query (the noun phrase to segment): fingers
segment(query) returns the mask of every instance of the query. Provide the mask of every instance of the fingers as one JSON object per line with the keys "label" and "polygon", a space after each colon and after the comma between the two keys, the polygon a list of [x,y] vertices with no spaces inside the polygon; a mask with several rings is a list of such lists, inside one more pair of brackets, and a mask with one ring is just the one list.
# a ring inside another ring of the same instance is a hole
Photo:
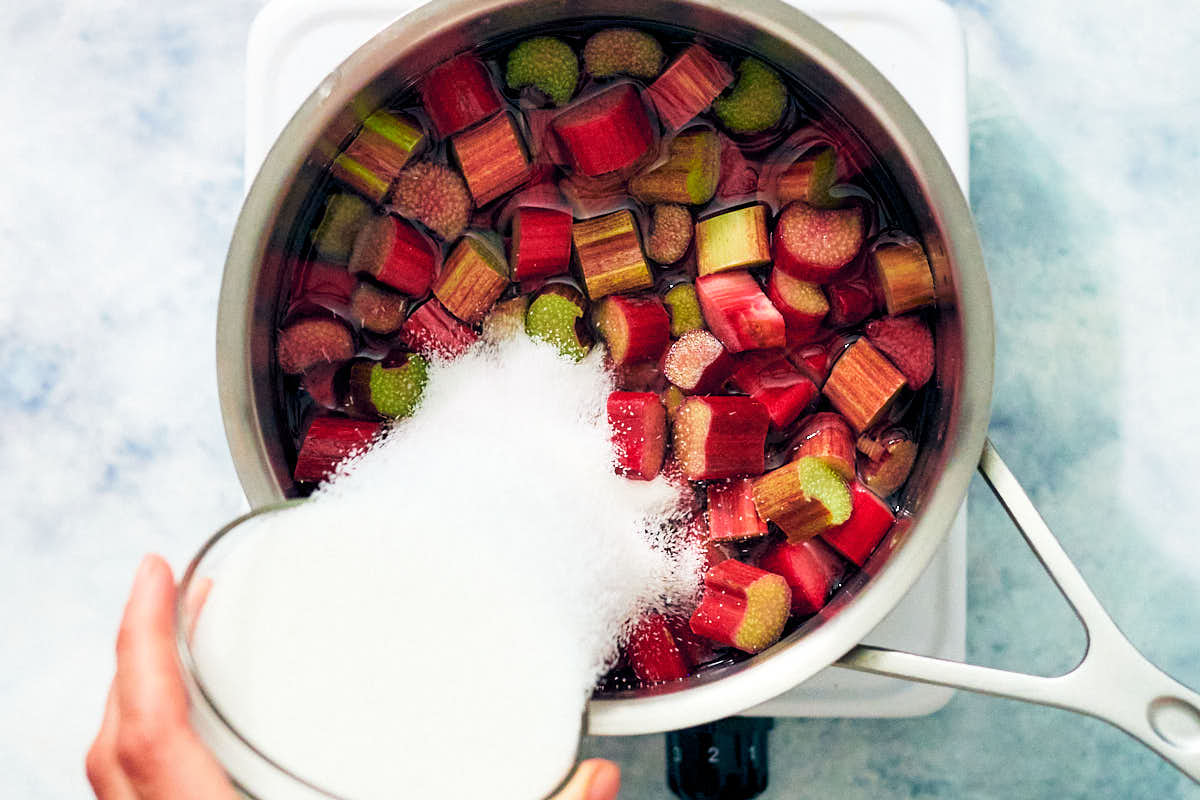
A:
{"label": "fingers", "polygon": [[617,798],[620,786],[620,771],[616,764],[602,759],[590,759],[580,763],[568,784],[550,800],[613,800]]}
{"label": "fingers", "polygon": [[99,732],[87,754],[85,766],[88,779],[98,800],[137,800],[135,795],[117,760],[116,753],[116,745],[119,720],[115,681],[108,693],[104,715]]}

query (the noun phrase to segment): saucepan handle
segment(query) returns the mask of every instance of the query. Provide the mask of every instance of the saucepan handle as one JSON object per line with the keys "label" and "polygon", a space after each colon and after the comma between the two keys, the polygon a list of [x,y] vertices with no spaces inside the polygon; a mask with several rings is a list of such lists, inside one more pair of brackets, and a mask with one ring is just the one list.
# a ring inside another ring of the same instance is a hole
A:
{"label": "saucepan handle", "polygon": [[1145,744],[1196,782],[1200,783],[1200,695],[1159,670],[1135,649],[1109,617],[990,441],[987,441],[978,468],[1035,554],[1077,614],[1087,632],[1088,644],[1085,656],[1071,672],[1055,677],[1041,677],[863,645],[857,646],[836,663],[847,668],[1031,702],[1086,714],[1109,722]]}

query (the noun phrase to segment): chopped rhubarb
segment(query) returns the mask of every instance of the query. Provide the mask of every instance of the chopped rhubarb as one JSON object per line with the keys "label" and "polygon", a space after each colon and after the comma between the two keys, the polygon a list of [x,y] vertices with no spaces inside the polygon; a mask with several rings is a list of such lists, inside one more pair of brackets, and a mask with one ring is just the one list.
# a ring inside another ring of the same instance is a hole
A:
{"label": "chopped rhubarb", "polygon": [[455,135],[451,140],[453,152],[476,206],[483,206],[527,181],[530,174],[530,162],[523,143],[511,116],[506,113],[500,113],[474,128]]}
{"label": "chopped rhubarb", "polygon": [[735,361],[718,339],[707,330],[697,329],[686,333],[671,345],[664,361],[663,371],[668,380],[686,394],[702,394],[719,390],[735,369]]}
{"label": "chopped rhubarb", "polygon": [[670,204],[655,204],[652,210],[650,232],[646,247],[646,254],[653,260],[661,264],[672,264],[682,259],[689,249],[693,234],[693,221],[690,211],[682,205]]}
{"label": "chopped rhubarb", "polygon": [[534,297],[529,306],[525,320],[525,330],[531,337],[552,344],[564,356],[577,360],[586,356],[592,346],[592,339],[585,323],[586,301],[580,292],[566,283],[551,283],[542,288]]}
{"label": "chopped rhubarb", "polygon": [[494,247],[479,236],[469,235],[462,238],[447,257],[440,273],[432,288],[433,293],[447,310],[461,320],[469,324],[479,323],[509,285],[508,268],[504,258]]}
{"label": "chopped rhubarb", "polygon": [[490,342],[498,342],[511,338],[524,330],[526,316],[529,304],[529,297],[525,295],[519,295],[496,303],[483,321],[482,330],[482,337]]}
{"label": "chopped rhubarb", "polygon": [[865,221],[862,209],[856,206],[836,209],[818,209],[801,202],[794,202],[786,207],[779,217],[774,236],[774,263],[776,268],[802,280],[824,283],[833,281],[838,274],[861,250],[865,234]]}
{"label": "chopped rhubarb", "polygon": [[790,362],[778,353],[755,351],[738,356],[738,365],[731,377],[735,386],[763,405],[776,428],[783,428],[791,424],[820,394],[814,382],[804,375]]}
{"label": "chopped rhubarb", "polygon": [[573,169],[587,177],[632,168],[647,153],[654,141],[654,135],[640,94],[633,84],[621,84],[579,102],[555,118],[552,127],[565,149]]}
{"label": "chopped rhubarb", "polygon": [[867,339],[898,368],[911,389],[919,389],[928,382],[934,372],[934,341],[928,325],[918,316],[908,315],[896,317],[887,317],[869,322],[865,330]]}
{"label": "chopped rhubarb", "polygon": [[610,393],[607,403],[608,422],[611,429],[617,470],[619,474],[639,480],[651,480],[657,475],[663,464],[665,449],[665,410],[658,396],[651,392],[618,392]]}
{"label": "chopped rhubarb", "polygon": [[834,147],[823,145],[815,148],[782,170],[775,180],[775,193],[778,204],[784,206],[795,201],[800,201],[813,206],[822,207],[830,205],[829,191],[837,177],[837,155]]}
{"label": "chopped rhubarb", "polygon": [[372,413],[389,418],[399,418],[408,416],[414,411],[419,403],[428,380],[428,362],[420,355],[401,352],[388,355],[383,361],[359,360],[352,364],[349,371],[349,401],[351,406],[364,413]]}
{"label": "chopped rhubarb", "polygon": [[787,341],[792,345],[805,343],[818,333],[830,308],[826,295],[818,284],[800,280],[774,267],[769,274],[767,286],[767,296],[785,320]]}
{"label": "chopped rhubarb", "polygon": [[664,59],[662,47],[654,37],[646,32],[631,28],[609,28],[597,32],[588,39],[583,52],[584,67],[594,78],[606,78],[618,75],[627,75],[644,79],[652,79],[661,72]]}
{"label": "chopped rhubarb", "polygon": [[727,481],[710,483],[707,487],[707,511],[709,538],[712,542],[742,541],[765,536],[768,532],[767,523],[759,517],[753,501],[752,480],[748,478],[735,478]]}
{"label": "chopped rhubarb", "polygon": [[859,339],[841,355],[834,365],[823,387],[823,392],[833,405],[847,420],[856,431],[860,432],[873,425],[894,402],[905,384],[904,376],[865,339]]}
{"label": "chopped rhubarb", "polygon": [[631,364],[657,360],[662,356],[670,341],[670,320],[661,300],[656,296],[637,296],[613,295],[603,299],[594,306],[592,316],[596,329],[607,344],[609,355],[616,366],[621,367]]}
{"label": "chopped rhubarb", "polygon": [[695,288],[692,284],[684,282],[673,286],[664,294],[664,301],[670,316],[671,323],[670,332],[672,338],[679,338],[690,331],[704,328],[704,322]]}
{"label": "chopped rhubarb", "polygon": [[649,289],[653,284],[653,276],[643,255],[635,221],[630,210],[621,210],[599,217],[573,222],[572,234],[577,261],[589,298],[595,300],[609,294]]}
{"label": "chopped rhubarb", "polygon": [[857,325],[876,311],[876,299],[870,287],[860,279],[831,283],[824,287],[830,308],[826,321],[830,328],[839,329]]}
{"label": "chopped rhubarb", "polygon": [[762,132],[779,124],[787,107],[788,96],[786,87],[777,73],[756,58],[745,58],[737,66],[738,79],[729,92],[717,98],[713,104],[713,111],[726,129],[736,134],[752,134]]}
{"label": "chopped rhubarb", "polygon": [[906,239],[898,241],[891,241],[877,245],[871,252],[871,262],[880,287],[888,314],[897,315],[934,303],[936,296],[932,273],[924,250],[916,240]]}
{"label": "chopped rhubarb", "polygon": [[410,314],[401,329],[400,337],[405,346],[428,357],[452,358],[461,354],[477,341],[478,337],[474,330],[453,317],[436,299],[432,298]]}
{"label": "chopped rhubarb", "polygon": [[439,136],[446,138],[495,114],[501,108],[501,100],[487,67],[473,54],[463,53],[435,67],[426,74],[420,85],[421,100]]}
{"label": "chopped rhubarb", "polygon": [[[598,178],[590,178],[576,173],[563,178],[556,186],[578,218],[596,217],[629,206],[628,200],[619,181],[610,180],[604,177]],[[620,178],[620,173],[612,173],[610,177]]]}
{"label": "chopped rhubarb", "polygon": [[892,526],[894,522],[894,515],[891,507],[859,482],[851,484],[852,510],[850,517],[840,525],[829,528],[821,533],[821,539],[848,559],[860,567],[864,565],[868,557]]}
{"label": "chopped rhubarb", "polygon": [[373,420],[359,420],[328,416],[320,416],[313,419],[306,432],[298,454],[292,478],[299,482],[320,482],[330,476],[342,461],[366,450],[382,429],[381,423]]}
{"label": "chopped rhubarb", "polygon": [[802,541],[818,534],[832,526],[844,523],[850,516],[852,505],[849,491],[844,480],[820,459],[805,457],[788,463],[760,477],[754,483],[754,501],[760,516],[776,525],[794,542]]}
{"label": "chopped rhubarb", "polygon": [[914,465],[919,448],[904,432],[893,431],[874,441],[879,449],[878,456],[861,465],[859,470],[863,483],[880,497],[889,496],[901,488],[906,481]]}
{"label": "chopped rhubarb", "polygon": [[688,660],[677,644],[665,618],[658,613],[649,613],[632,628],[625,650],[635,676],[644,683],[657,683],[685,678],[689,673]]}
{"label": "chopped rhubarb", "polygon": [[510,250],[514,279],[522,281],[565,273],[569,270],[572,245],[571,235],[573,220],[570,214],[558,209],[526,206],[518,208],[514,215]]}
{"label": "chopped rhubarb", "polygon": [[690,620],[690,627],[696,633],[720,643],[751,653],[759,652],[778,640],[788,619],[791,602],[791,591],[783,577],[730,558],[717,564],[705,574],[703,598]]}
{"label": "chopped rhubarb", "polygon": [[847,422],[838,414],[831,412],[822,412],[813,415],[805,420],[793,441],[793,459],[808,457],[815,457],[834,470],[843,480],[852,480],[855,474],[855,439]]}
{"label": "chopped rhubarb", "polygon": [[818,341],[798,347],[789,354],[789,360],[811,378],[818,387],[822,387],[827,378],[832,366],[833,358],[828,341]]}
{"label": "chopped rhubarb", "polygon": [[691,480],[708,480],[761,474],[764,468],[765,443],[769,422],[765,407],[749,397],[723,396],[693,396],[686,399],[676,415],[673,430],[675,455],[685,477]]}
{"label": "chopped rhubarb", "polygon": [[548,36],[537,36],[522,41],[509,52],[505,71],[506,83],[510,89],[521,89],[531,87],[547,97],[558,107],[569,101],[574,93],[579,80],[579,62],[571,46],[560,38]]}
{"label": "chopped rhubarb", "polygon": [[673,385],[669,385],[661,394],[661,398],[667,413],[668,417],[673,423],[676,414],[686,398],[686,395],[677,387]]}
{"label": "chopped rhubarb", "polygon": [[383,335],[389,335],[399,330],[405,319],[407,304],[405,296],[365,281],[359,283],[352,293],[349,302],[351,314],[360,327],[372,333]]}
{"label": "chopped rhubarb", "polygon": [[808,615],[816,613],[826,604],[833,589],[842,578],[846,570],[845,564],[837,554],[819,539],[815,538],[796,543],[782,542],[775,545],[759,560],[760,568],[784,578],[791,590],[791,610],[793,614]]}
{"label": "chopped rhubarb", "polygon": [[767,233],[765,205],[755,204],[706,218],[697,223],[695,231],[698,271],[701,276],[732,270],[747,269],[770,263],[771,259],[770,241]]}
{"label": "chopped rhubarb", "polygon": [[366,118],[352,142],[331,163],[330,172],[334,177],[362,194],[377,204],[382,203],[386,197],[393,181],[424,141],[425,135],[418,125],[406,116],[390,114],[384,111],[377,111]]}
{"label": "chopped rhubarb", "polygon": [[717,197],[723,200],[731,200],[744,199],[755,194],[758,188],[760,166],[747,159],[738,145],[725,135],[720,135],[721,147],[721,175],[717,190]]}
{"label": "chopped rhubarb", "polygon": [[696,282],[696,288],[703,315],[709,327],[730,352],[741,352],[746,350],[780,348],[786,344],[786,330],[783,317],[771,303],[753,276],[744,271],[734,271],[699,277]]}
{"label": "chopped rhubarb", "polygon": [[714,196],[720,175],[721,147],[716,131],[700,128],[681,133],[669,143],[667,161],[650,170],[634,177],[629,181],[628,192],[644,204],[665,203],[701,205],[708,202]]}
{"label": "chopped rhubarb", "polygon": [[279,331],[276,347],[277,360],[282,371],[287,374],[302,374],[315,367],[348,359],[353,356],[355,348],[352,334],[345,324],[334,318],[321,316],[304,318],[291,323]]}
{"label": "chopped rhubarb", "polygon": [[288,305],[287,315],[291,316],[296,312],[302,312],[315,305],[341,314],[347,309],[350,296],[357,281],[344,265],[317,261],[308,261],[297,265],[293,278],[292,295]]}
{"label": "chopped rhubarb", "polygon": [[372,216],[371,206],[356,194],[336,193],[329,197],[321,220],[312,236],[314,246],[320,258],[339,263],[346,263],[350,257],[354,242],[360,230]]}
{"label": "chopped rhubarb", "polygon": [[429,292],[435,274],[436,254],[433,244],[410,224],[394,215],[372,216],[361,230],[355,242],[349,265],[350,273],[363,273],[411,297],[418,298]]}
{"label": "chopped rhubarb", "polygon": [[405,169],[398,178],[393,196],[394,209],[404,217],[420,222],[445,241],[454,241],[466,229],[471,205],[471,199],[465,183],[458,173],[445,165],[429,162],[421,162]]}
{"label": "chopped rhubarb", "polygon": [[565,165],[569,163],[569,158],[560,141],[551,128],[554,118],[561,112],[554,108],[528,108],[524,113],[529,135],[529,149],[536,163],[544,165]]}
{"label": "chopped rhubarb", "polygon": [[703,45],[693,44],[683,51],[651,85],[647,93],[665,127],[669,130],[678,130],[710,106],[723,89],[733,83],[734,77],[728,66],[717,59]]}

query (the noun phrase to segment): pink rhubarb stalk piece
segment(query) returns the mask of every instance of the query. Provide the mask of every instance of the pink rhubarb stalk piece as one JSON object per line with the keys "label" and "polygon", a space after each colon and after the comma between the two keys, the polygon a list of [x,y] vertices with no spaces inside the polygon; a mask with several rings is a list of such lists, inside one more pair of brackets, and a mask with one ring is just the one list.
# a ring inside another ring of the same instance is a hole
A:
{"label": "pink rhubarb stalk piece", "polygon": [[791,591],[783,577],[730,558],[717,564],[706,573],[704,594],[700,604],[690,619],[690,627],[696,633],[722,644],[751,653],[759,652],[779,640],[788,617],[791,603]]}
{"label": "pink rhubarb stalk piece", "polygon": [[675,456],[685,477],[690,480],[705,480],[758,475],[762,473],[765,465],[765,444],[769,421],[765,408],[752,398],[732,396],[693,396],[686,399],[676,414],[673,431]]}
{"label": "pink rhubarb stalk piece", "polygon": [[769,275],[767,287],[768,298],[785,319],[788,345],[798,345],[809,341],[822,329],[822,324],[831,307],[821,287],[816,283],[799,280],[778,269],[772,269]]}
{"label": "pink rhubarb stalk piece", "polygon": [[733,372],[732,381],[737,388],[762,404],[766,409],[773,425],[777,428],[783,428],[791,424],[820,394],[815,383],[781,355],[775,352],[753,351],[739,356],[737,369]]}
{"label": "pink rhubarb stalk piece", "polygon": [[635,676],[644,683],[650,684],[682,679],[689,674],[688,659],[676,641],[665,617],[656,613],[649,613],[638,621],[631,632],[625,650]]}
{"label": "pink rhubarb stalk piece", "polygon": [[366,274],[410,297],[419,298],[428,292],[434,278],[437,257],[433,244],[409,223],[393,215],[372,216],[355,239],[348,268],[351,273]]}
{"label": "pink rhubarb stalk piece", "polygon": [[760,518],[754,505],[751,480],[747,478],[734,478],[727,481],[710,483],[707,487],[707,509],[709,538],[710,542],[737,542],[764,536],[768,533],[767,523]]}
{"label": "pink rhubarb stalk piece", "polygon": [[298,455],[293,477],[297,482],[319,482],[331,475],[341,461],[366,449],[382,429],[379,421],[347,419],[338,417],[322,416],[313,419],[306,433]]}
{"label": "pink rhubarb stalk piece", "polygon": [[276,356],[281,370],[287,374],[302,374],[316,367],[349,359],[354,353],[354,339],[348,327],[339,320],[332,317],[321,316],[304,318],[291,323],[280,330],[276,344]]}
{"label": "pink rhubarb stalk piece", "polygon": [[933,375],[935,354],[933,338],[928,325],[917,315],[905,315],[874,320],[867,324],[865,331],[868,340],[900,370],[909,386],[914,390],[921,389]]}
{"label": "pink rhubarb stalk piece", "polygon": [[610,393],[607,403],[608,421],[611,429],[618,473],[638,480],[651,480],[658,474],[664,460],[665,446],[666,412],[657,394],[650,392],[618,392]]}
{"label": "pink rhubarb stalk piece", "polygon": [[527,206],[518,208],[514,214],[510,252],[514,278],[518,281],[522,281],[565,273],[569,270],[572,247],[571,231],[573,220],[569,213],[558,209]]}
{"label": "pink rhubarb stalk piece", "polygon": [[580,101],[556,117],[551,124],[566,152],[573,169],[586,176],[594,176],[634,167],[655,141],[643,101],[635,85],[626,83],[618,85]]}
{"label": "pink rhubarb stalk piece", "polygon": [[487,67],[472,53],[464,53],[448,60],[428,71],[420,83],[420,93],[422,102],[439,136],[444,139],[489,117],[501,108],[501,100]]}
{"label": "pink rhubarb stalk piece", "polygon": [[850,487],[852,502],[851,517],[842,524],[826,530],[819,535],[825,542],[855,564],[861,567],[894,523],[894,515],[890,506],[862,484],[854,481]]}
{"label": "pink rhubarb stalk piece", "polygon": [[824,394],[856,431],[861,432],[875,424],[896,399],[905,384],[904,376],[865,339],[858,339],[835,363],[823,388]]}
{"label": "pink rhubarb stalk piece", "polygon": [[839,329],[854,326],[875,313],[877,304],[871,288],[861,280],[838,281],[824,287],[829,302],[830,310],[825,321],[830,328]]}
{"label": "pink rhubarb stalk piece", "polygon": [[436,299],[432,298],[412,313],[401,328],[400,337],[405,346],[417,353],[430,357],[452,358],[458,356],[477,341],[478,336],[473,329],[452,316]]}
{"label": "pink rhubarb stalk piece", "polygon": [[784,542],[774,545],[759,561],[761,568],[784,578],[791,590],[791,610],[793,614],[808,615],[816,613],[825,605],[833,588],[845,573],[845,566],[838,554],[817,538],[797,543]]}
{"label": "pink rhubarb stalk piece", "polygon": [[846,481],[854,479],[856,456],[855,439],[848,423],[838,414],[831,412],[821,412],[813,415],[803,422],[794,440],[793,460],[809,456],[815,457],[822,461]]}
{"label": "pink rhubarb stalk piece", "polygon": [[665,357],[663,370],[667,379],[686,394],[703,394],[718,391],[732,373],[736,365],[733,358],[717,338],[707,330],[697,329],[687,332],[672,344]]}
{"label": "pink rhubarb stalk piece", "polygon": [[524,144],[511,116],[500,112],[482,124],[451,137],[451,145],[457,162],[476,206],[481,207],[525,183],[531,174],[530,163]]}
{"label": "pink rhubarb stalk piece", "polygon": [[863,210],[856,206],[837,209],[817,209],[800,202],[794,202],[784,209],[777,222],[773,243],[775,268],[801,280],[823,283],[833,282],[839,273],[861,250],[866,232]]}
{"label": "pink rhubarb stalk piece", "polygon": [[733,82],[734,76],[728,66],[716,58],[702,45],[694,44],[683,51],[651,85],[647,93],[665,127],[669,130],[678,130],[711,105],[720,92]]}
{"label": "pink rhubarb stalk piece", "polygon": [[730,352],[736,353],[748,350],[782,348],[786,343],[786,329],[784,318],[769,300],[753,276],[743,270],[709,275],[698,278],[695,284],[703,315],[710,328]]}
{"label": "pink rhubarb stalk piece", "polygon": [[599,301],[593,308],[593,321],[598,331],[607,344],[609,355],[615,366],[622,367],[648,361],[659,361],[670,341],[670,318],[661,299],[652,295],[635,296],[621,295],[611,295]]}

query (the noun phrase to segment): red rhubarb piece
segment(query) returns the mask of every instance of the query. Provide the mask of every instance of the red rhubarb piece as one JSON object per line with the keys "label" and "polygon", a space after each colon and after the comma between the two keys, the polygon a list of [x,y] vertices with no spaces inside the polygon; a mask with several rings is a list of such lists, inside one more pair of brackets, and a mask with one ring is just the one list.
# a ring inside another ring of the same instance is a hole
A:
{"label": "red rhubarb piece", "polygon": [[[687,661],[693,668],[713,660],[717,654],[713,642],[708,638],[698,635],[690,628],[688,615],[673,614],[666,617],[667,626],[675,642]],[[723,554],[711,563],[715,564],[728,558]]]}
{"label": "red rhubarb piece", "polygon": [[459,319],[469,324],[479,323],[510,283],[507,263],[503,255],[480,236],[468,235],[461,238],[447,257],[437,278],[432,287],[433,293],[446,309]]}
{"label": "red rhubarb piece", "polygon": [[593,176],[633,167],[650,148],[654,139],[648,116],[637,88],[631,84],[621,84],[581,101],[556,117],[551,125],[564,147],[574,170],[587,176]]}
{"label": "red rhubarb piece", "polygon": [[788,343],[793,345],[810,341],[820,330],[830,306],[825,294],[818,284],[797,279],[778,269],[771,269],[767,285],[768,298],[784,318]]}
{"label": "red rhubarb piece", "polygon": [[675,640],[665,617],[656,613],[650,613],[640,619],[631,632],[625,650],[634,673],[643,683],[656,683],[680,679],[689,675],[688,660]]}
{"label": "red rhubarb piece", "polygon": [[299,451],[293,477],[297,482],[319,482],[331,475],[341,461],[365,450],[382,429],[379,421],[358,420],[336,417],[323,416],[312,419]]}
{"label": "red rhubarb piece", "polygon": [[707,509],[709,540],[713,542],[741,541],[765,536],[768,531],[766,522],[759,517],[753,501],[752,480],[747,478],[735,478],[727,481],[710,483],[707,487]]}
{"label": "red rhubarb piece", "polygon": [[847,420],[855,430],[861,432],[876,423],[897,398],[905,383],[904,376],[865,339],[859,339],[843,353],[834,365],[823,387],[823,392],[833,405]]}
{"label": "red rhubarb piece", "polygon": [[482,124],[454,136],[451,141],[453,152],[476,206],[483,206],[526,182],[530,175],[530,162],[523,142],[510,115],[501,112]]}
{"label": "red rhubarb piece", "polygon": [[292,283],[292,297],[289,307],[289,312],[309,304],[318,305],[336,312],[344,311],[348,305],[350,296],[357,282],[356,278],[348,270],[346,266],[319,261],[311,261],[300,264]]}
{"label": "red rhubarb piece", "polygon": [[913,315],[887,317],[869,322],[866,327],[866,338],[899,369],[911,389],[919,389],[928,382],[934,371],[934,343],[929,327],[920,317]]}
{"label": "red rhubarb piece", "polygon": [[866,450],[876,450],[876,455],[872,458],[868,453],[869,461],[861,465],[859,470],[863,483],[879,496],[886,497],[897,491],[906,481],[914,465],[919,449],[917,444],[903,431],[893,431],[874,441],[875,448],[859,448]]}
{"label": "red rhubarb piece", "polygon": [[705,574],[705,590],[701,603],[690,619],[690,626],[694,632],[720,643],[751,653],[759,652],[779,640],[788,617],[791,603],[791,591],[783,577],[730,558],[716,565]]}
{"label": "red rhubarb piece", "polygon": [[735,369],[735,360],[716,337],[706,330],[698,329],[686,333],[671,345],[664,362],[664,374],[671,383],[687,394],[702,394],[719,390]]}
{"label": "red rhubarb piece", "polygon": [[860,280],[834,282],[825,287],[825,293],[828,298],[830,310],[827,319],[828,326],[835,329],[854,326],[873,314],[876,309],[876,300],[871,288]]}
{"label": "red rhubarb piece", "polygon": [[824,607],[833,588],[845,573],[845,565],[835,552],[817,538],[797,543],[782,542],[772,547],[759,561],[761,568],[784,578],[791,590],[791,613],[803,615],[814,614]]}
{"label": "red rhubarb piece", "polygon": [[744,270],[701,276],[695,284],[703,315],[709,327],[731,353],[748,350],[780,348],[786,345],[786,329],[783,317],[772,304],[755,279]]}
{"label": "red rhubarb piece", "polygon": [[445,138],[489,117],[501,108],[501,100],[487,67],[472,53],[463,53],[429,70],[421,82],[420,91],[422,102],[440,137]]}
{"label": "red rhubarb piece", "polygon": [[431,298],[411,314],[402,327],[400,335],[401,340],[409,349],[426,356],[436,356],[444,358],[452,358],[458,356],[478,340],[478,336],[473,329],[452,316],[436,299]]}
{"label": "red rhubarb piece", "polygon": [[350,299],[350,314],[364,330],[381,335],[389,335],[398,331],[404,322],[407,302],[404,296],[365,281],[355,288]]}
{"label": "red rhubarb piece", "polygon": [[434,278],[436,257],[432,243],[409,223],[393,215],[374,216],[363,228],[356,238],[349,265],[350,273],[363,273],[411,297],[420,297],[428,292]]}
{"label": "red rhubarb piece", "polygon": [[802,280],[824,283],[832,281],[841,269],[852,260],[862,248],[865,232],[865,223],[862,209],[856,206],[838,209],[818,209],[796,201],[785,208],[777,223],[774,238],[774,263],[776,268]]}
{"label": "red rhubarb piece", "polygon": [[353,356],[355,350],[353,337],[347,326],[338,320],[330,317],[311,317],[298,320],[286,326],[279,331],[276,347],[276,355],[280,367],[285,374],[301,374],[315,367],[348,359]]}
{"label": "red rhubarb piece", "polygon": [[731,377],[737,388],[762,404],[766,409],[773,425],[777,428],[787,427],[817,398],[819,391],[815,383],[803,374],[785,358],[777,353],[757,351],[743,354],[738,359],[738,366]]}
{"label": "red rhubarb piece", "polygon": [[728,66],[716,58],[705,48],[698,44],[693,44],[683,51],[651,85],[647,93],[665,127],[670,130],[678,130],[710,106],[719,93],[733,82],[734,76]]}
{"label": "red rhubarb piece", "polygon": [[818,458],[845,480],[852,480],[855,474],[856,450],[854,437],[849,425],[841,415],[831,412],[823,412],[812,415],[804,421],[793,441],[792,460],[810,456]]}
{"label": "red rhubarb piece", "polygon": [[461,235],[468,225],[471,200],[469,192],[462,177],[454,170],[442,164],[425,161],[410,166],[401,172],[396,182],[393,197],[394,209],[402,216],[420,222],[445,241],[453,241]]}
{"label": "red rhubarb piece", "polygon": [[573,220],[570,214],[558,209],[527,206],[518,208],[514,215],[511,244],[511,260],[515,279],[521,281],[565,273],[569,269],[572,246],[571,232]]}
{"label": "red rhubarb piece", "polygon": [[789,354],[790,360],[816,383],[818,387],[822,386],[827,378],[833,363],[833,359],[828,342],[814,342],[797,348]]}
{"label": "red rhubarb piece", "polygon": [[607,344],[609,355],[616,366],[621,367],[647,361],[656,361],[662,356],[670,341],[670,319],[661,299],[656,296],[639,296],[611,295],[598,302],[593,309],[593,321],[598,331]]}
{"label": "red rhubarb piece", "polygon": [[665,447],[665,410],[658,396],[651,392],[618,392],[610,393],[607,403],[608,422],[611,429],[618,473],[634,479],[651,480],[657,475],[663,463]]}
{"label": "red rhubarb piece", "polygon": [[744,156],[739,146],[724,135],[719,135],[721,143],[720,177],[716,193],[718,198],[725,200],[741,199],[755,194],[758,186],[759,178],[759,169]]}
{"label": "red rhubarb piece", "polygon": [[705,480],[757,475],[763,472],[765,461],[765,442],[770,420],[764,407],[752,398],[732,396],[693,396],[686,399],[675,416],[673,435],[675,455],[685,477],[690,480]]}
{"label": "red rhubarb piece", "polygon": [[821,538],[845,557],[860,567],[864,565],[868,557],[894,523],[894,515],[890,506],[863,485],[856,482],[851,484],[852,510],[851,516],[845,523],[830,528],[821,533]]}

